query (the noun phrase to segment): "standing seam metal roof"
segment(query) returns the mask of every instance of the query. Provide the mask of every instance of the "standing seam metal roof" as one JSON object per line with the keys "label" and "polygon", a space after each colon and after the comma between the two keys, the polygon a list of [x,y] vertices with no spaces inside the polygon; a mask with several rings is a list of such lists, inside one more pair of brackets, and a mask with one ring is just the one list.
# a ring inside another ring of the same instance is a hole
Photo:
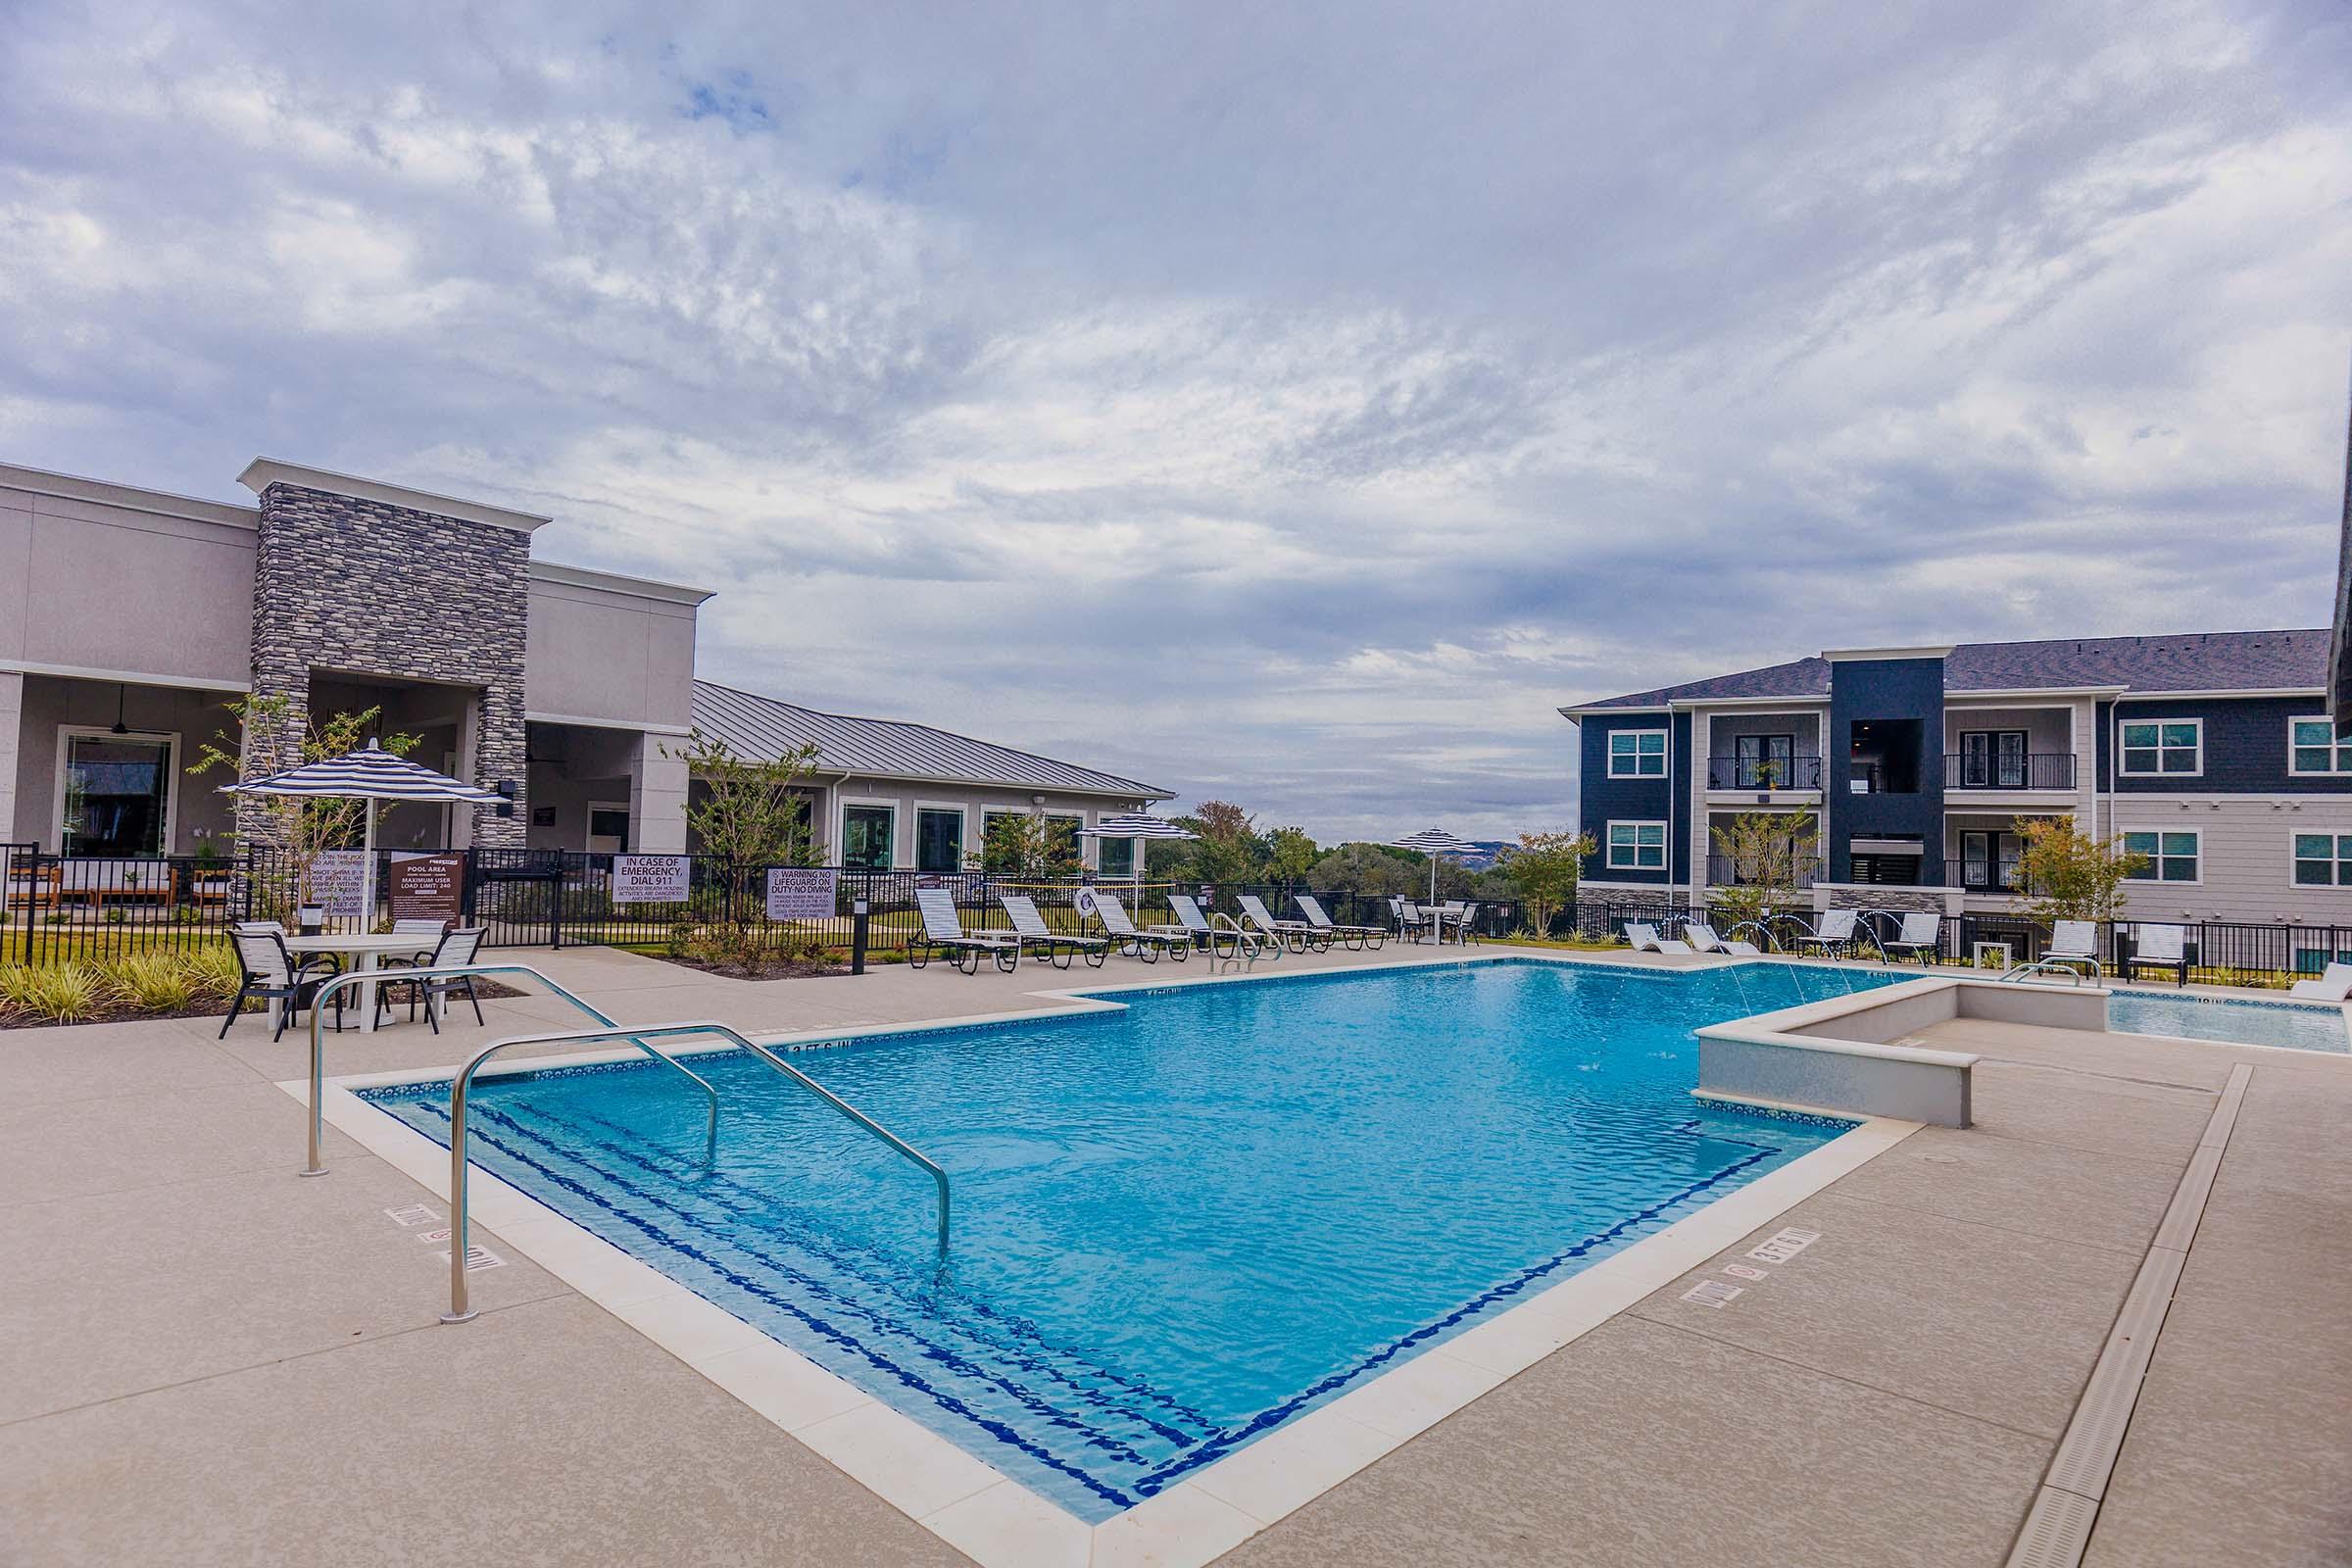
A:
{"label": "standing seam metal roof", "polygon": [[695,728],[723,741],[740,756],[768,760],[805,745],[815,745],[823,769],[857,775],[923,779],[1108,795],[1156,801],[1172,798],[1172,792],[1149,784],[914,723],[828,713],[699,679],[693,685],[692,715]]}

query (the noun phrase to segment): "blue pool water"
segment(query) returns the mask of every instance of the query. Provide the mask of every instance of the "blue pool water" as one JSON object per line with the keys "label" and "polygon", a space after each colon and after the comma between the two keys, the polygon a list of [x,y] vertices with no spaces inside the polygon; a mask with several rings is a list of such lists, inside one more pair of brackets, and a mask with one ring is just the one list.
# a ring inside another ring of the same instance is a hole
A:
{"label": "blue pool water", "polygon": [[[1127,993],[1128,1010],[920,1033],[801,1053],[794,1062],[945,1165],[955,1185],[954,1242],[944,1270],[934,1256],[931,1182],[809,1096],[740,1053],[696,1059],[724,1097],[716,1168],[703,1166],[703,1100],[673,1074],[639,1062],[483,1080],[472,1102],[478,1163],[1090,1521],[1103,1519],[1278,1424],[1836,1137],[1847,1124],[1725,1110],[1694,1101],[1696,1026],[1908,977],[1761,963],[1689,974],[1506,961]],[[382,1108],[446,1143],[447,1084],[370,1092]]]}
{"label": "blue pool water", "polygon": [[2341,1007],[2332,1004],[2212,998],[2117,988],[2109,1000],[2109,1027],[2117,1031],[2342,1054],[2352,1050]]}

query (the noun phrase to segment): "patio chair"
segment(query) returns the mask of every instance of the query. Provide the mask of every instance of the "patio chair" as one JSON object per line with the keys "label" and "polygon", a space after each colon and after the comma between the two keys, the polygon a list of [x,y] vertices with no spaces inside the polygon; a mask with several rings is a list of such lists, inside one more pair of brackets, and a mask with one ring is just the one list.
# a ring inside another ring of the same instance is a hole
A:
{"label": "patio chair", "polygon": [[1735,956],[1758,956],[1762,951],[1753,943],[1745,940],[1727,940],[1718,936],[1711,924],[1694,921],[1685,923],[1684,936],[1690,947],[1702,954],[1719,954]]}
{"label": "patio chair", "polygon": [[2052,940],[2044,951],[2043,961],[2081,966],[2095,978],[2103,974],[2103,966],[2097,955],[2097,932],[2095,923],[2087,920],[2059,920],[2054,923]]}
{"label": "patio chair", "polygon": [[2329,962],[2321,976],[2294,982],[2289,989],[2289,996],[2320,1001],[2342,1003],[2352,1000],[2352,963]]}
{"label": "patio chair", "polygon": [[1379,949],[1390,934],[1386,928],[1377,926],[1334,924],[1314,895],[1295,894],[1294,898],[1309,924],[1331,935],[1333,939],[1352,950]]}
{"label": "patio chair", "polygon": [[1259,898],[1253,895],[1240,895],[1238,899],[1247,922],[1267,938],[1279,944],[1287,944],[1291,951],[1303,953],[1310,947],[1326,952],[1332,944],[1333,937],[1305,921],[1278,921],[1272,917]]}
{"label": "patio chair", "polygon": [[1163,951],[1176,961],[1184,961],[1190,955],[1192,944],[1190,933],[1178,928],[1155,927],[1150,930],[1139,930],[1133,923],[1125,907],[1116,895],[1099,887],[1094,890],[1095,913],[1117,952],[1125,956],[1138,957],[1147,962],[1155,962]]}
{"label": "patio chair", "polygon": [[1849,955],[1857,940],[1859,910],[1850,908],[1837,908],[1824,911],[1817,919],[1811,932],[1798,932],[1794,940],[1799,954],[1817,953],[1836,958]]}
{"label": "patio chair", "polygon": [[1221,913],[1203,915],[1193,896],[1170,893],[1167,897],[1169,906],[1181,923],[1180,927],[1194,940],[1207,948],[1212,957],[1255,959],[1260,956],[1279,957],[1283,951],[1281,944],[1260,937]]}
{"label": "patio chair", "polygon": [[1014,972],[1023,944],[1011,933],[983,932],[974,934],[963,931],[952,892],[944,889],[918,889],[915,895],[923,930],[909,945],[908,963],[914,969],[926,967],[934,948],[949,957],[952,965],[966,974],[976,973],[983,956],[993,957],[1001,972]]}
{"label": "patio chair", "polygon": [[1641,922],[1627,922],[1624,927],[1625,933],[1635,952],[1653,951],[1665,956],[1689,956],[1696,951],[1689,942],[1671,939],[1662,939],[1655,924]]}
{"label": "patio chair", "polygon": [[1102,967],[1107,957],[1108,944],[1105,939],[1053,931],[1028,895],[1000,895],[999,901],[1010,919],[1017,940],[1023,952],[1042,952],[1048,961],[1058,969],[1069,969],[1074,956],[1083,956],[1091,967]]}
{"label": "patio chair", "polygon": [[[463,994],[474,1009],[478,1026],[485,1024],[472,975],[457,976],[411,976],[392,979],[376,987],[376,1010],[378,1022],[392,1004],[391,992],[396,986],[407,990],[412,1023],[419,1003],[423,1003],[426,1019],[436,1035],[439,1031],[438,1019],[449,998]],[[487,928],[476,926],[445,931],[432,951],[415,959],[388,958],[382,971],[396,976],[402,968],[449,968],[474,964]]]}
{"label": "patio chair", "polygon": [[1391,900],[1397,912],[1399,933],[1404,939],[1418,943],[1426,938],[1442,941],[1444,916],[1440,906],[1423,906],[1412,900],[1398,897]]}
{"label": "patio chair", "polygon": [[2185,927],[2178,924],[2135,924],[2131,954],[2121,966],[2127,979],[2143,967],[2170,970],[2175,974],[2178,984],[2184,988],[2188,963],[2185,955]]}
{"label": "patio chair", "polygon": [[392,921],[391,935],[416,935],[418,939],[418,949],[407,961],[420,964],[430,957],[443,936],[451,928],[445,921],[427,918],[403,918]]}
{"label": "patio chair", "polygon": [[[231,928],[231,940],[241,966],[240,984],[218,1037],[223,1040],[249,999],[278,1003],[278,1018],[271,1042],[278,1040],[303,1007],[313,1002],[319,987],[339,973],[339,965],[327,955],[307,956],[298,962],[285,946],[282,928],[269,921],[239,922]],[[345,995],[337,991],[334,1000],[337,1031],[341,1028]]]}
{"label": "patio chair", "polygon": [[1890,938],[1882,935],[1878,943],[1883,959],[1891,962],[1899,953],[1926,964],[1939,960],[1941,916],[1931,912],[1910,912],[1903,915],[1898,935]]}
{"label": "patio chair", "polygon": [[[1455,938],[1458,944],[1466,946],[1478,939],[1475,932],[1476,921],[1481,906],[1474,903],[1465,903],[1459,906],[1457,913],[1452,916],[1455,926]],[[1444,921],[1440,923],[1441,940],[1444,932]]]}

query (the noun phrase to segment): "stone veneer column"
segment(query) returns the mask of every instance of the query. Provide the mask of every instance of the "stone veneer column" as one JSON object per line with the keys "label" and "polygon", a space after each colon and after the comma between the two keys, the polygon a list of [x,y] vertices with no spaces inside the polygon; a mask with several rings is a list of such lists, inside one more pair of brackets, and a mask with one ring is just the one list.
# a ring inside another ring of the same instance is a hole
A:
{"label": "stone veneer column", "polygon": [[[479,694],[470,781],[486,787],[512,780],[516,791],[514,816],[501,819],[484,808],[474,813],[473,844],[519,847],[525,842],[528,818],[523,681],[528,607],[529,535],[521,530],[283,482],[271,482],[261,492],[253,634],[253,691],[256,698],[283,697],[289,705],[286,720],[271,733],[251,727],[243,740],[247,776],[297,761],[314,669],[359,678],[389,677],[475,688]],[[263,811],[240,802],[237,830],[254,842],[270,837]]]}

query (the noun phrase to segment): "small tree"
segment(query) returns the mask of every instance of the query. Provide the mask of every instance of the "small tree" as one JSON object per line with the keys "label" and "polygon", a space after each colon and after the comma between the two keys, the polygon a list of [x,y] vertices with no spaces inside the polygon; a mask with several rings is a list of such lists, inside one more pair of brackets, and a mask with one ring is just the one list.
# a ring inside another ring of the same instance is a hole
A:
{"label": "small tree", "polygon": [[2104,840],[2080,832],[2068,818],[2038,818],[2021,822],[2019,829],[2023,842],[2019,862],[2019,883],[2029,896],[2024,912],[2036,921],[2053,924],[2059,920],[2111,921],[2119,915],[2126,898],[2124,883],[2147,867],[2148,857],[2127,850],[2121,835]]}
{"label": "small tree", "polygon": [[1237,805],[1219,801],[1207,801],[1193,815],[1174,819],[1199,836],[1189,847],[1188,867],[1194,877],[1206,883],[1239,884],[1255,880],[1263,873],[1266,847],[1254,831],[1253,818]]}
{"label": "small tree", "polygon": [[1318,856],[1317,844],[1299,827],[1290,826],[1275,829],[1266,839],[1267,857],[1264,872],[1268,880],[1287,885],[1303,881],[1315,865]]}
{"label": "small tree", "polygon": [[[689,778],[706,786],[698,800],[691,792],[685,817],[701,852],[724,861],[732,878],[762,874],[770,866],[805,867],[823,863],[823,848],[811,829],[812,798],[806,784],[820,756],[814,744],[792,748],[771,760],[739,757],[723,739],[694,728],[679,749],[663,748],[663,755],[688,764]],[[753,921],[756,894],[740,885],[730,888],[702,956],[737,968],[757,967],[765,944],[763,924]]]}
{"label": "small tree", "polygon": [[1595,853],[1596,843],[1591,834],[1559,831],[1522,834],[1517,848],[1504,851],[1499,868],[1529,906],[1533,931],[1540,937],[1549,936],[1552,911],[1574,904],[1584,859]]}
{"label": "small tree", "polygon": [[[273,870],[256,878],[256,912],[282,919],[314,896],[313,872],[319,856],[330,851],[357,849],[364,844],[371,808],[379,825],[393,803],[372,803],[356,798],[254,796],[241,798],[266,825],[263,837],[283,852]],[[193,776],[220,768],[241,777],[246,735],[281,733],[298,725],[291,699],[282,695],[239,698],[222,706],[239,721],[235,730],[224,727],[200,744],[188,771]],[[363,747],[381,713],[380,706],[301,720],[297,765],[342,757]],[[381,750],[399,758],[413,752],[421,741],[416,734],[387,733],[375,737]],[[279,769],[256,768],[255,778]]]}
{"label": "small tree", "polygon": [[1803,870],[1816,855],[1818,825],[1808,813],[1744,812],[1710,831],[1716,854],[1730,862],[1734,883],[1709,890],[1709,901],[1727,926],[1755,921],[1794,902]]}
{"label": "small tree", "polygon": [[1408,853],[1363,842],[1351,842],[1340,845],[1314,861],[1308,876],[1318,890],[1372,896],[1400,895],[1417,891],[1427,881],[1425,872],[1416,871]]}
{"label": "small tree", "polygon": [[1024,878],[1058,878],[1078,875],[1083,863],[1072,835],[1061,825],[1039,813],[1003,813],[989,817],[980,850],[966,861],[985,872]]}

